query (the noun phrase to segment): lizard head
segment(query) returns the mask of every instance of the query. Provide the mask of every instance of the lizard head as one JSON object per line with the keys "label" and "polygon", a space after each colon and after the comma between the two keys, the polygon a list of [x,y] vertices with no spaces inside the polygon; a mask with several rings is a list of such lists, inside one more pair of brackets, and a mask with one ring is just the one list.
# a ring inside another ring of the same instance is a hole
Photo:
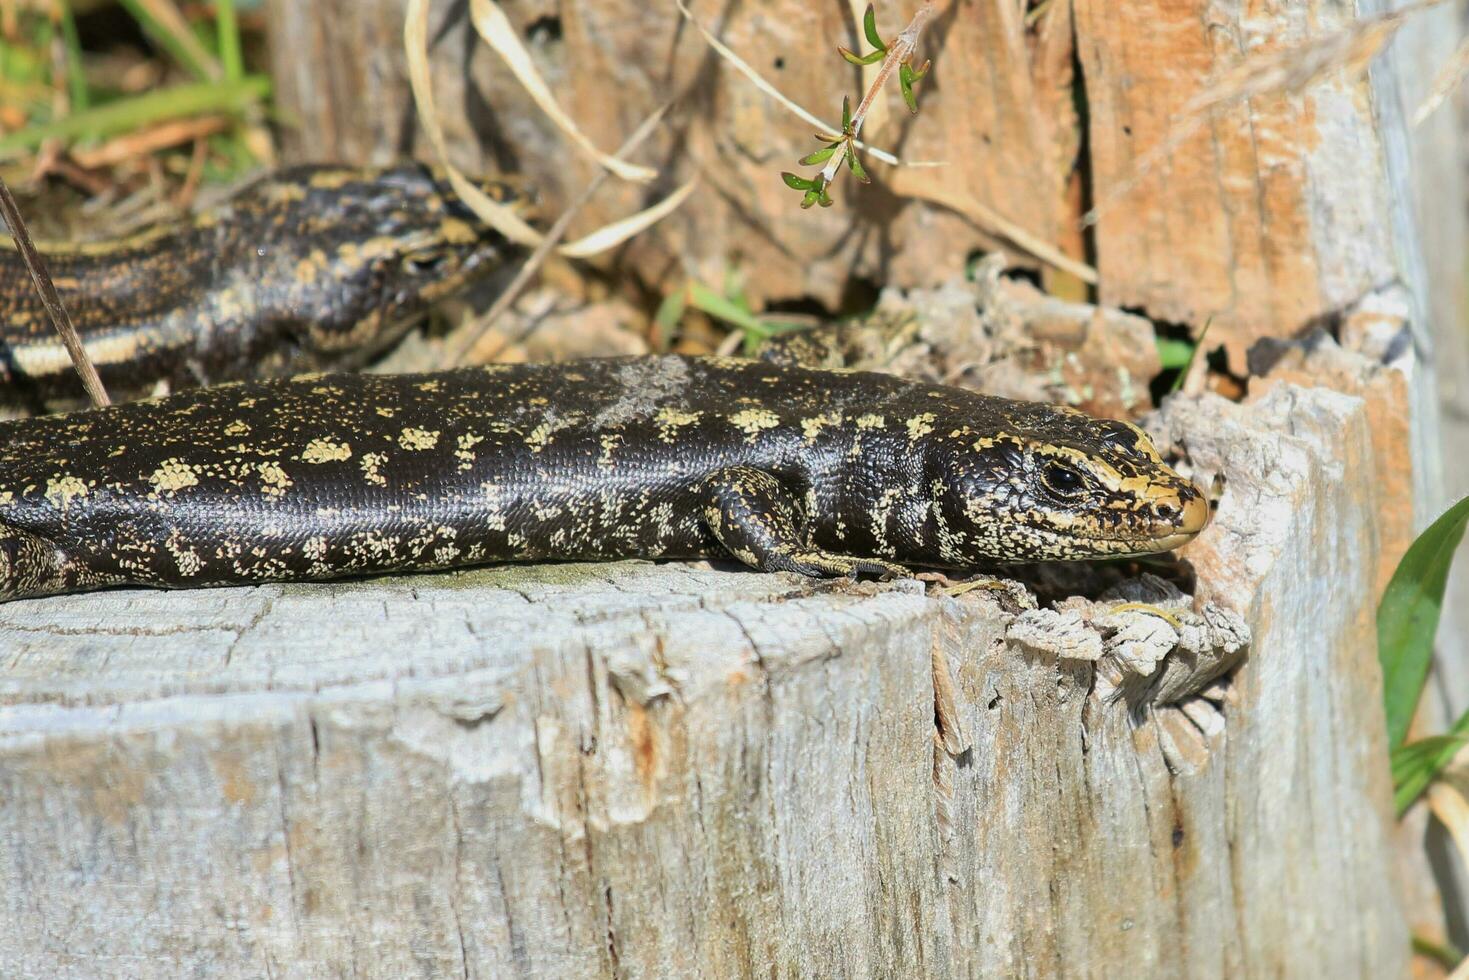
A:
{"label": "lizard head", "polygon": [[[364,170],[319,166],[294,166],[259,182],[227,206],[232,212],[256,213],[264,247],[258,265],[263,281],[284,284],[273,299],[283,321],[299,324],[303,345],[320,353],[380,348],[426,311],[433,302],[496,270],[518,249],[477,217],[459,198],[443,175],[418,164],[379,170]],[[487,179],[476,183],[491,199],[523,212],[526,199],[508,184]],[[273,226],[284,233],[269,234]]]}
{"label": "lizard head", "polygon": [[1007,403],[1006,424],[996,432],[977,437],[958,429],[939,441],[938,477],[933,486],[944,560],[962,564],[988,560],[1075,560],[1145,555],[1170,550],[1192,539],[1208,523],[1209,507],[1203,491],[1165,464],[1147,434],[1131,423],[1096,419],[1071,409],[1017,402]]}

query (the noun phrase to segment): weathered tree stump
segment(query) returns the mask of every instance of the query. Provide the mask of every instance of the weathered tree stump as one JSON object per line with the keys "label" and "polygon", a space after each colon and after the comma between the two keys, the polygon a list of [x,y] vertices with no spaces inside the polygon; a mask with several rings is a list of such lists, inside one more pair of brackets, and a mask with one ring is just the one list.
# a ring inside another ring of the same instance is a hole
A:
{"label": "weathered tree stump", "polygon": [[[0,713],[1,971],[8,975],[217,975],[523,976],[1124,974],[1219,976],[1262,973],[1399,975],[1409,947],[1391,876],[1391,815],[1369,613],[1377,541],[1367,517],[1379,503],[1363,400],[1282,383],[1251,406],[1212,397],[1172,402],[1159,431],[1165,442],[1185,437],[1201,478],[1226,480],[1218,521],[1186,553],[1201,582],[1196,602],[1144,581],[1115,586],[1111,602],[1062,601],[1031,612],[1023,588],[928,596],[917,583],[831,584],[694,564],[514,567],[367,582],[168,593],[121,591],[0,606]],[[1109,611],[1124,598],[1161,603],[1182,629],[1147,611]],[[1249,655],[1232,682],[1209,679]]]}
{"label": "weathered tree stump", "polygon": [[[1228,105],[1162,164],[1140,175],[1133,166],[1209,78],[1260,46],[1298,44],[1350,26],[1340,4],[1241,10],[1205,3],[1052,3],[1028,26],[1018,3],[948,3],[925,42],[936,63],[920,117],[871,132],[909,157],[949,159],[952,171],[878,171],[879,185],[824,213],[799,212],[773,175],[809,149],[809,133],[724,69],[669,7],[519,0],[505,5],[564,102],[608,150],[672,92],[686,93],[673,130],[651,154],[677,180],[698,169],[707,191],[618,259],[649,284],[742,262],[754,296],[835,298],[855,280],[930,285],[1003,237],[981,217],[994,212],[1100,270],[1097,297],[1199,330],[1210,313],[1233,370],[1254,375],[1233,402],[1192,382],[1152,420],[1160,442],[1220,495],[1216,522],[1182,554],[1195,582],[1182,600],[1149,578],[1121,584],[1092,574],[952,596],[909,584],[826,584],[694,564],[516,567],[368,582],[164,594],[126,591],[0,605],[0,974],[13,975],[725,976],[948,975],[1401,976],[1410,951],[1399,885],[1372,615],[1382,582],[1435,491],[1433,385],[1418,364],[1428,299],[1409,193],[1404,105],[1389,98],[1400,67]],[[302,122],[291,152],[363,162],[422,151],[399,49],[404,1],[271,3],[276,72],[284,108]],[[480,46],[456,4],[435,6],[435,81],[457,163],[526,172],[554,211],[590,174]],[[696,11],[803,103],[828,111],[856,84],[828,47],[855,41],[846,5],[782,1]],[[1110,310],[1077,334],[1075,310],[1047,309],[1065,328],[1043,338],[1038,315],[1020,318],[1044,346],[1078,341],[1054,372],[1015,376],[1015,388],[1105,411],[1140,411],[1148,367],[1133,349],[1107,386],[1082,385],[1066,373],[1144,323]],[[589,225],[643,203],[646,190],[621,186],[584,217]],[[1115,196],[1089,244],[1075,224],[1087,204]],[[1048,270],[1045,285],[1075,296],[1077,283]],[[1148,600],[1168,614],[1115,609],[1127,599]]]}

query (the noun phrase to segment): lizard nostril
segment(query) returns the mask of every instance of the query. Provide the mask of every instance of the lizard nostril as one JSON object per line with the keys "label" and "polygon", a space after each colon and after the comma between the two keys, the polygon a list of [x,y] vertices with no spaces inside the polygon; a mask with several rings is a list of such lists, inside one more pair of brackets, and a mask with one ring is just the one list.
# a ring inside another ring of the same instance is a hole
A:
{"label": "lizard nostril", "polygon": [[1179,517],[1181,513],[1181,507],[1174,504],[1162,502],[1158,502],[1153,505],[1152,509],[1154,515],[1158,520],[1171,523],[1176,521]]}

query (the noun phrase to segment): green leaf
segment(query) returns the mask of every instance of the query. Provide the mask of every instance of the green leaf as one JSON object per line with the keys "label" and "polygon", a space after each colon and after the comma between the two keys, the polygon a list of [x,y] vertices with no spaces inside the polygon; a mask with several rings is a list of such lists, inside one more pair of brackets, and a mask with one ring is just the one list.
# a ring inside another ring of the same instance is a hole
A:
{"label": "green leaf", "polygon": [[1397,814],[1401,816],[1433,781],[1469,739],[1469,713],[1465,713],[1451,730],[1451,734],[1421,739],[1395,749],[1391,755],[1391,770],[1394,787],[1394,801]]}
{"label": "green leaf", "polygon": [[815,181],[790,172],[781,172],[781,176],[787,186],[793,189],[805,191],[811,190],[815,185]]}
{"label": "green leaf", "polygon": [[1397,567],[1383,595],[1377,611],[1378,651],[1383,673],[1384,698],[1390,749],[1394,750],[1403,745],[1429,669],[1447,576],[1456,550],[1469,523],[1469,497],[1464,498],[1443,514],[1412,543]]}
{"label": "green leaf", "polygon": [[851,128],[851,120],[850,97],[844,95],[842,114],[842,125],[843,135],[850,134]]}
{"label": "green leaf", "polygon": [[807,166],[812,166],[824,163],[832,156],[837,148],[841,144],[835,144],[816,151],[802,158],[798,161],[800,165]]}
{"label": "green leaf", "polygon": [[832,206],[833,200],[828,194],[824,185],[819,192],[817,203],[820,207],[825,208]]}
{"label": "green leaf", "polygon": [[844,47],[838,47],[839,53],[849,63],[856,66],[864,66],[876,63],[884,57],[886,53],[884,50],[876,50],[865,56],[860,56]]}
{"label": "green leaf", "polygon": [[805,192],[800,205],[801,209],[808,209],[819,202],[823,192],[814,188]]}
{"label": "green leaf", "polygon": [[870,183],[870,179],[865,169],[859,160],[853,145],[848,143],[845,157],[845,161],[852,174],[860,181],[864,183]]}
{"label": "green leaf", "polygon": [[916,114],[918,110],[915,95],[913,88],[914,72],[909,64],[904,63],[900,66],[899,77],[900,87],[904,101],[911,113]]}
{"label": "green leaf", "polygon": [[885,52],[887,46],[883,41],[877,31],[874,6],[870,3],[864,12],[863,25],[864,34],[869,43],[880,52]]}

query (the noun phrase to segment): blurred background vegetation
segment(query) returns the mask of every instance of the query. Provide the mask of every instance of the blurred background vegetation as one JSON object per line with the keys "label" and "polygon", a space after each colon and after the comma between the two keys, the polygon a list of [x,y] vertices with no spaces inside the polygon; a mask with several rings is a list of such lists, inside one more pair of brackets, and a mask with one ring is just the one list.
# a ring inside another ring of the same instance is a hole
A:
{"label": "blurred background vegetation", "polygon": [[260,70],[264,62],[264,15],[259,0],[180,3],[175,0],[0,0],[0,175],[26,195],[35,232],[45,239],[116,233],[169,216],[192,204],[201,187],[230,183],[255,168],[274,162],[275,150],[270,128],[270,81]]}

